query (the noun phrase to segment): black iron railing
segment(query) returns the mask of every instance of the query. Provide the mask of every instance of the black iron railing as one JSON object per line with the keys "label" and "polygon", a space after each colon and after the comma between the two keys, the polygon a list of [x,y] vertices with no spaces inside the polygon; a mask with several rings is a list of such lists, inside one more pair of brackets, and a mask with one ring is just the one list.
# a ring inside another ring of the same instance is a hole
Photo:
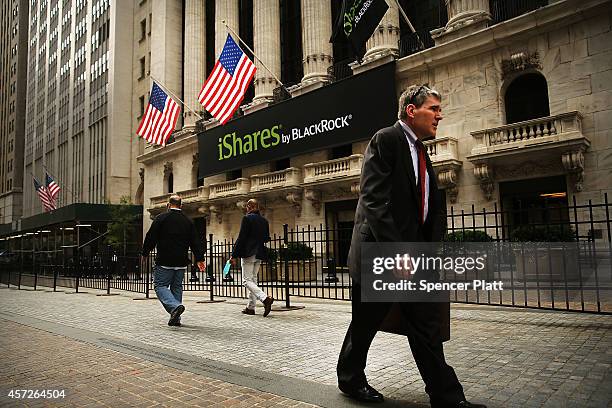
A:
{"label": "black iron railing", "polygon": [[490,0],[490,11],[492,18],[492,24],[496,24],[513,18],[545,6],[548,4],[548,0]]}
{"label": "black iron railing", "polygon": [[[451,293],[452,302],[602,313],[612,314],[612,221],[608,197],[605,193],[603,201],[596,204],[591,201],[578,205],[575,199],[565,206],[505,209],[495,205],[492,210],[471,208],[459,210],[451,207],[447,215],[447,241],[476,241],[502,244],[494,258],[500,270],[506,271],[509,277],[508,288],[502,292],[482,291],[456,291]],[[268,244],[268,259],[262,263],[258,276],[260,285],[269,295],[289,306],[292,296],[350,300],[352,281],[347,264],[347,256],[352,232],[351,228],[328,228],[323,225],[291,228],[285,225],[282,235],[274,234]],[[134,253],[122,257],[109,250],[87,257],[81,255],[64,257],[62,252],[50,256],[48,251],[10,250],[0,257],[0,282],[8,286],[72,288],[76,291],[86,288],[103,290],[110,294],[114,290],[125,290],[144,294],[148,297],[154,291],[152,281],[154,252],[143,261]],[[239,265],[233,266],[225,276],[222,269],[230,256],[234,243],[232,239],[216,240],[209,234],[206,251],[207,268],[203,273],[190,266],[185,272],[184,291],[206,291],[211,300],[215,297],[246,298]],[[547,250],[546,256],[524,257],[523,252],[556,247],[548,244],[536,246],[525,243],[519,245],[520,258],[515,249],[508,251],[507,243],[517,239],[524,241],[571,241],[562,245],[572,250],[558,255],[559,251]],[[546,284],[526,279],[525,259],[533,259],[535,273],[553,276]],[[550,263],[553,256],[564,263]],[[547,262],[548,270],[538,262]],[[522,259],[522,267],[516,259]]]}
{"label": "black iron railing", "polygon": [[401,37],[399,41],[399,46],[400,58],[417,53],[425,49],[432,48],[435,44],[435,43],[429,31],[427,30],[419,30],[418,32],[406,34]]}

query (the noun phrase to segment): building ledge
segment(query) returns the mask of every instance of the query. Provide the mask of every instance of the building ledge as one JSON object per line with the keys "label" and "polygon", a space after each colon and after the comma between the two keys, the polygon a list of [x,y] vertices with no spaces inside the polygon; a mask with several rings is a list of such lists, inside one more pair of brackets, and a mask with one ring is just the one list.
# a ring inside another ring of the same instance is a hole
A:
{"label": "building ledge", "polygon": [[315,163],[311,163],[304,165],[304,185],[311,185],[325,183],[336,180],[358,179],[361,173],[363,158],[363,154],[355,154],[348,157],[340,158]]}
{"label": "building ledge", "polygon": [[560,162],[567,173],[573,176],[576,191],[582,191],[584,163],[584,153],[590,146],[590,141],[582,134],[582,115],[576,111],[564,113],[477,131],[471,133],[475,143],[470,155],[465,158],[474,164],[474,174],[481,181],[481,186],[490,199],[495,167],[508,165],[518,160],[544,161],[552,157],[559,158]]}
{"label": "building ledge", "polygon": [[163,159],[165,157],[169,154],[175,153],[185,149],[191,149],[195,145],[197,149],[198,139],[196,129],[193,127],[191,128],[194,133],[189,134],[185,133],[181,133],[179,138],[175,142],[168,144],[164,147],[160,146],[148,146],[145,148],[145,152],[137,157],[137,162],[145,164],[149,164],[157,160]]}
{"label": "building ledge", "polygon": [[459,159],[458,152],[458,142],[456,138],[450,137],[439,137],[433,140],[424,142],[426,148],[437,176],[438,187],[446,190],[446,193],[452,203],[456,202],[458,193],[457,180],[462,163]]}
{"label": "building ledge", "polygon": [[396,72],[399,79],[404,78],[417,72],[423,72],[433,68],[461,60],[466,58],[499,49],[510,43],[515,42],[523,36],[532,36],[536,33],[541,33],[553,29],[561,22],[566,26],[581,20],[585,20],[586,16],[597,13],[598,8],[607,8],[610,0],[569,0],[557,2],[522,15],[486,28],[469,35],[461,37],[405,57],[398,60],[396,64]]}

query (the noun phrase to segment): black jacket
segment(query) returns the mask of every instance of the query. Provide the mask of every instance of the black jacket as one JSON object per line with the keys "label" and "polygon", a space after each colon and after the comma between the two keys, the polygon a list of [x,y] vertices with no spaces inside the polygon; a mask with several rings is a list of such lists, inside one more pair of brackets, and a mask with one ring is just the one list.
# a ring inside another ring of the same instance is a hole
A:
{"label": "black jacket", "polygon": [[196,261],[204,261],[204,250],[205,244],[201,239],[193,222],[179,210],[170,210],[156,217],[147,233],[143,246],[142,255],[147,256],[152,249],[157,246],[157,255],[155,261],[157,265],[173,267],[181,267],[189,265],[188,249],[190,246]]}
{"label": "black jacket", "polygon": [[256,259],[266,260],[266,252],[264,244],[270,240],[268,221],[256,211],[254,211],[244,216],[242,220],[239,235],[235,242],[232,254],[232,258],[245,258],[256,255]]}
{"label": "black jacket", "polygon": [[[416,183],[409,145],[401,125],[397,122],[394,126],[379,130],[372,138],[364,155],[360,184],[360,196],[357,206],[348,262],[351,275],[357,283],[361,283],[361,242],[432,242],[441,241],[446,228],[446,207],[436,183],[436,176],[429,157],[425,155],[430,188],[428,214],[423,226],[418,219],[418,197],[420,193]],[[430,322],[427,330],[442,341],[450,340],[450,309],[448,301],[436,303],[420,303],[422,310],[419,315],[413,316],[415,320]],[[382,330],[402,334],[408,333],[401,311],[395,315],[391,312],[378,328]],[[397,304],[401,307],[408,304]]]}
{"label": "black jacket", "polygon": [[426,162],[430,186],[428,215],[423,225],[418,221],[417,188],[409,145],[401,125],[397,121],[394,126],[379,130],[372,138],[364,154],[360,185],[360,196],[357,206],[349,256],[349,268],[351,275],[358,283],[361,279],[361,242],[430,242],[441,241],[446,228],[445,204],[441,202],[441,195],[436,182],[435,173],[428,155],[426,153]]}

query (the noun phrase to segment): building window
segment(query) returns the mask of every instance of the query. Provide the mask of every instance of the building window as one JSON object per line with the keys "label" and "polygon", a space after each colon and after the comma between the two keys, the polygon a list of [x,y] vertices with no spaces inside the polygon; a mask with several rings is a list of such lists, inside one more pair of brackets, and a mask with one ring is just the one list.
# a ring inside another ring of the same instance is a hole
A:
{"label": "building window", "polygon": [[[242,40],[253,50],[253,0],[240,0],[239,5],[239,34]],[[251,81],[246,91],[242,104],[250,103],[253,99],[254,95],[254,81]],[[241,48],[252,61],[254,61],[253,55],[244,45],[240,44]]]}
{"label": "building window", "polygon": [[431,30],[445,26],[448,20],[447,9],[445,0],[422,0],[417,2],[408,0],[399,0],[400,5],[403,9],[416,30],[416,34],[412,32],[404,18],[400,14],[400,57],[410,55],[423,49],[429,48],[434,46],[434,41],[430,33]]}
{"label": "building window", "polygon": [[284,158],[286,159],[281,159],[274,162],[273,165],[273,170],[271,171],[278,171],[286,169],[290,167],[290,158]]}
{"label": "building window", "polygon": [[144,96],[140,96],[139,99],[140,112],[140,116],[138,117],[142,117],[144,115],[145,105],[145,98]]}
{"label": "building window", "polygon": [[168,189],[167,193],[171,193],[174,192],[173,185],[173,174],[174,173],[170,172],[167,179],[167,189]]}
{"label": "building window", "polygon": [[281,81],[287,86],[296,84],[300,82],[303,76],[303,67],[302,62],[303,58],[302,51],[302,43],[301,10],[299,1],[289,0],[280,0],[280,16],[281,20],[280,24],[281,30],[280,36],[281,46]]}
{"label": "building window", "polygon": [[500,199],[504,218],[504,234],[507,238],[516,228],[526,225],[556,226],[569,224],[569,218],[566,177],[562,175],[550,177],[504,182],[499,184]]}
{"label": "building window", "polygon": [[140,40],[138,41],[142,41],[146,38],[147,30],[147,22],[145,17],[140,23]]}
{"label": "building window", "polygon": [[143,79],[145,77],[146,65],[146,58],[144,57],[143,56],[140,60],[140,72],[139,79]]}
{"label": "building window", "polygon": [[235,170],[234,170],[226,172],[226,179],[227,181],[234,180],[238,179],[242,177],[242,169],[237,169]]}
{"label": "building window", "polygon": [[215,0],[207,0],[205,6],[206,8],[205,15],[206,47],[206,78],[210,74],[215,64]]}
{"label": "building window", "polygon": [[537,118],[545,117],[550,115],[548,93],[547,82],[543,75],[536,73],[527,73],[513,80],[507,87],[504,98],[506,114],[506,123],[509,124]]}
{"label": "building window", "polygon": [[348,157],[352,155],[352,144],[347,144],[345,145],[337,146],[331,149],[331,159],[336,159],[341,158]]}

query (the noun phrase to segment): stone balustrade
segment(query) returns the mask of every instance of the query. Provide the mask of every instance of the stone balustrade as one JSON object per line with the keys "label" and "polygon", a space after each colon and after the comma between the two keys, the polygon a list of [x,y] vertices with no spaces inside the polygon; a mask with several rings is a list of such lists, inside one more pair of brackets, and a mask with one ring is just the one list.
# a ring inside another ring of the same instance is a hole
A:
{"label": "stone balustrade", "polygon": [[153,197],[150,198],[151,207],[165,207],[172,193],[162,195]]}
{"label": "stone balustrade", "polygon": [[209,199],[209,187],[200,186],[200,187],[195,188],[183,191],[177,193],[181,198],[183,202],[188,202],[203,201]]}
{"label": "stone balustrade", "polygon": [[315,183],[333,180],[338,178],[357,177],[361,174],[361,170],[363,158],[363,154],[355,154],[348,157],[334,159],[316,163],[311,163],[304,165],[304,184]]}
{"label": "stone balustrade", "polygon": [[301,170],[295,167],[291,167],[283,170],[262,174],[258,174],[251,176],[251,185],[250,192],[257,192],[290,187],[298,187],[301,182]]}
{"label": "stone balustrade", "polygon": [[440,137],[433,140],[424,142],[426,148],[433,165],[444,163],[451,161],[459,161],[458,152],[458,143],[457,139],[450,137]]}
{"label": "stone balustrade", "polygon": [[214,199],[248,194],[250,191],[250,180],[246,178],[238,178],[238,179],[212,184],[209,187],[210,191],[209,195],[209,199]]}
{"label": "stone balustrade", "polygon": [[509,149],[513,149],[558,141],[575,136],[582,137],[581,124],[582,117],[579,112],[573,111],[552,116],[544,117],[506,125],[494,128],[481,130],[471,133],[474,139],[475,145],[472,151],[472,155]]}

